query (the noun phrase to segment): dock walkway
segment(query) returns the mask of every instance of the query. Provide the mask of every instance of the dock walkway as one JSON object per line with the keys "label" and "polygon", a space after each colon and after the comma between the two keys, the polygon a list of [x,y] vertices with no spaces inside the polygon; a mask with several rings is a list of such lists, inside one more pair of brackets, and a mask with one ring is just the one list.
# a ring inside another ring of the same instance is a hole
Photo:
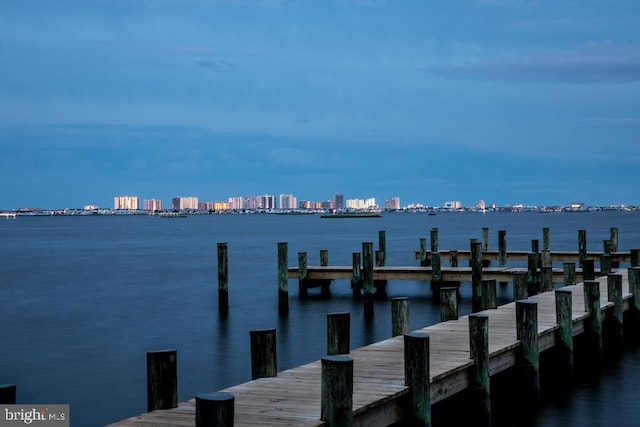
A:
{"label": "dock walkway", "polygon": [[[235,426],[322,426],[326,424],[321,419],[321,360],[278,373],[276,377],[263,378],[221,390],[235,395]],[[403,336],[398,336],[350,351],[347,356],[353,359],[353,409],[355,426],[388,425],[401,420],[403,403],[411,392],[405,384]],[[469,387],[474,363],[470,356],[469,319],[465,316],[458,319],[440,323],[415,331],[430,335],[430,347],[431,404],[437,403]],[[485,312],[489,318],[489,373],[494,375],[515,365],[518,359],[517,352],[521,345],[516,332],[516,303],[510,303]],[[195,426],[195,398],[172,409],[155,411],[130,418],[111,425],[121,427],[160,426]],[[556,306],[554,292],[546,292],[528,298],[537,303],[538,321],[538,351],[543,351],[556,345]],[[571,290],[573,335],[578,335],[585,331],[585,320],[590,317],[585,308],[583,284],[564,287]],[[599,277],[602,320],[609,316],[614,303],[608,301],[607,277]],[[626,268],[613,272],[622,275],[624,310],[629,309],[629,284]]]}

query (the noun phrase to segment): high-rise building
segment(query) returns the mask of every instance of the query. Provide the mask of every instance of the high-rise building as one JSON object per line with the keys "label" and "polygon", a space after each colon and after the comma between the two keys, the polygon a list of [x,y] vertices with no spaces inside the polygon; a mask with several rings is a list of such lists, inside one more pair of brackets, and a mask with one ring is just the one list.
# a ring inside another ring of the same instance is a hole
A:
{"label": "high-rise building", "polygon": [[398,197],[394,197],[385,200],[385,209],[390,210],[396,210],[400,209],[400,198]]}
{"label": "high-rise building", "polygon": [[146,199],[148,200],[144,200],[144,210],[154,212],[161,211],[162,209],[162,200],[156,199]]}
{"label": "high-rise building", "polygon": [[135,210],[139,209],[139,197],[135,196],[115,196],[114,199],[114,210]]}
{"label": "high-rise building", "polygon": [[344,207],[344,196],[341,194],[336,192],[333,197],[331,204],[331,208],[336,210],[343,209]]}
{"label": "high-rise building", "polygon": [[178,197],[172,198],[172,210],[198,210],[198,197],[182,197]]}
{"label": "high-rise building", "polygon": [[280,209],[296,209],[297,207],[297,199],[294,195],[290,194],[281,194],[279,197],[279,205]]}

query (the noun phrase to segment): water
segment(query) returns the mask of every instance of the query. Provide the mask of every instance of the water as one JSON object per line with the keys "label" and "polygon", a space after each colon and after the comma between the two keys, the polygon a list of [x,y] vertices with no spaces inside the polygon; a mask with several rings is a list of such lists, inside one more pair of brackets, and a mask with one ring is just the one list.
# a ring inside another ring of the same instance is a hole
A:
{"label": "water", "polygon": [[[326,313],[350,310],[352,314],[351,346],[355,348],[391,336],[390,301],[375,301],[375,321],[368,323],[363,320],[361,302],[352,300],[349,283],[341,280],[332,286],[332,299],[322,300],[313,289],[309,300],[298,300],[296,281],[290,281],[290,314],[283,318],[277,314],[277,242],[289,242],[289,265],[297,264],[297,251],[307,251],[310,264],[319,264],[319,250],[328,248],[330,265],[350,265],[352,253],[361,251],[363,241],[371,241],[377,248],[378,230],[386,230],[387,265],[417,265],[414,255],[421,237],[429,238],[430,228],[438,227],[440,249],[467,249],[471,238],[482,239],[481,227],[490,228],[490,249],[497,249],[497,230],[507,230],[508,250],[530,250],[532,239],[542,239],[542,227],[549,227],[553,250],[577,250],[577,229],[587,229],[588,249],[600,250],[612,227],[619,228],[619,249],[626,250],[640,246],[640,212],[600,212],[573,214],[504,213],[474,214],[386,214],[383,218],[326,220],[313,216],[240,215],[194,216],[181,220],[142,216],[76,217],[26,217],[0,221],[1,296],[0,301],[0,383],[16,383],[18,403],[70,404],[72,426],[97,426],[146,412],[146,351],[177,348],[179,400],[187,400],[199,393],[213,391],[250,380],[249,330],[276,327],[279,371],[321,358],[326,352]],[[640,363],[640,350],[631,348],[619,363],[606,367],[597,384],[578,384],[567,398],[544,402],[533,425],[603,425],[608,416],[616,416],[619,427],[640,418],[640,408],[631,402],[640,389],[640,372],[632,368]],[[412,330],[439,321],[439,307],[431,300],[428,284],[417,282],[391,282],[387,296],[410,296]],[[229,252],[229,317],[219,318],[217,310],[217,242],[228,242]],[[463,285],[460,311],[463,315],[470,311],[469,285]],[[499,293],[499,304],[509,301],[511,290],[506,288]]]}

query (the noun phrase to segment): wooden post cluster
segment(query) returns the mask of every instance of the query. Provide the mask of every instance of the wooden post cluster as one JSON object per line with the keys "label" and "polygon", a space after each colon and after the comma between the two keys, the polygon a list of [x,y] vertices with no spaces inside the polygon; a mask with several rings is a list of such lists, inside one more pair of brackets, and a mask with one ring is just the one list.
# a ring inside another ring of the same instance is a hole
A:
{"label": "wooden post cluster", "polygon": [[167,409],[177,407],[178,402],[177,381],[177,351],[173,349],[159,351],[147,352],[147,407],[148,413],[157,409]]}
{"label": "wooden post cluster", "polygon": [[219,313],[224,314],[228,313],[229,304],[228,295],[228,244],[225,242],[218,242],[217,247],[218,273],[218,307]]}
{"label": "wooden post cluster", "polygon": [[235,401],[233,394],[225,392],[213,392],[196,395],[196,421],[195,423],[196,427],[233,427],[234,423]]}
{"label": "wooden post cluster", "polygon": [[439,242],[438,241],[438,228],[432,228],[430,231],[430,249],[432,253],[438,251]]}
{"label": "wooden post cluster", "polygon": [[404,335],[405,384],[411,389],[410,397],[411,417],[419,422],[423,426],[431,426],[431,391],[429,357],[429,347],[430,339],[427,334],[417,333],[409,333]]}
{"label": "wooden post cluster", "polygon": [[348,354],[350,351],[350,312],[341,312],[339,313],[329,313],[327,316],[327,355],[335,355]]}
{"label": "wooden post cluster", "polygon": [[289,311],[288,284],[288,243],[284,242],[280,242],[277,244],[278,250],[278,309],[280,315],[287,315]]}
{"label": "wooden post cluster", "polygon": [[276,337],[276,329],[266,329],[264,330],[256,330],[250,331],[251,368],[253,380],[265,377],[273,377],[277,376],[277,360]]}
{"label": "wooden post cluster", "polygon": [[543,230],[543,249],[542,247],[543,252],[549,252],[550,250],[550,230],[548,227],[544,227]]}
{"label": "wooden post cluster", "polygon": [[409,332],[409,298],[403,297],[396,297],[391,300],[392,322],[392,336],[396,336],[405,334]]}

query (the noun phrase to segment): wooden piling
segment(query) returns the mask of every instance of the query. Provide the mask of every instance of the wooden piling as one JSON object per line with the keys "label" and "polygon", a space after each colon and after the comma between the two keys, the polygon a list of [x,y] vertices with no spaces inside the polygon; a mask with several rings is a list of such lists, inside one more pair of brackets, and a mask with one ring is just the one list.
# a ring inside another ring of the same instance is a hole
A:
{"label": "wooden piling", "polygon": [[583,262],[587,257],[587,245],[586,230],[578,230],[578,245],[579,259],[578,266],[581,267],[583,266]]}
{"label": "wooden piling", "polygon": [[538,402],[540,398],[539,365],[538,338],[538,323],[537,302],[530,300],[516,301],[516,317],[517,339],[521,341],[521,351],[519,357],[519,370],[522,376],[523,394],[525,401],[529,404],[533,404]]}
{"label": "wooden piling", "polygon": [[528,273],[524,272],[518,272],[513,275],[513,281],[514,301],[522,300],[526,300],[529,296],[527,279],[528,281]]}
{"label": "wooden piling", "polygon": [[630,305],[632,327],[633,337],[632,342],[636,343],[640,342],[640,267],[631,267],[627,269],[628,275],[628,279],[629,291],[632,295],[629,305]]}
{"label": "wooden piling", "polygon": [[361,295],[362,281],[361,260],[360,262],[361,254],[358,252],[352,252],[352,274],[351,285],[353,297],[357,298]]}
{"label": "wooden piling", "polygon": [[549,250],[543,250],[540,254],[540,266],[543,267],[552,267],[552,265],[551,254]]}
{"label": "wooden piling", "polygon": [[572,293],[570,289],[563,288],[555,291],[556,317],[556,321],[559,327],[556,333],[557,340],[558,368],[558,373],[563,379],[559,382],[566,384],[573,375],[574,356],[573,353],[573,331],[572,308]]}
{"label": "wooden piling", "polygon": [[614,303],[614,307],[612,311],[612,315],[608,322],[610,326],[611,347],[616,353],[622,349],[624,342],[623,317],[622,281],[622,275],[618,274],[607,274],[607,295],[608,301]]}
{"label": "wooden piling", "polygon": [[229,306],[228,293],[228,246],[226,242],[218,242],[217,247],[218,273],[218,307],[219,313],[224,314],[228,313]]}
{"label": "wooden piling", "polygon": [[601,361],[603,353],[602,328],[602,324],[600,298],[600,285],[598,281],[592,280],[584,280],[585,311],[589,313],[589,317],[585,324],[585,332],[587,337],[589,350],[588,353],[592,361]]}
{"label": "wooden piling", "polygon": [[618,228],[614,227],[610,227],[610,239],[609,239],[611,246],[611,251],[616,252],[618,251],[618,237],[619,235]]}
{"label": "wooden piling", "polygon": [[420,238],[420,266],[424,267],[429,265],[428,254],[426,248],[426,238]]}
{"label": "wooden piling", "polygon": [[444,322],[450,320],[458,320],[458,308],[457,299],[458,289],[454,287],[446,287],[440,289],[440,305],[441,321]]}
{"label": "wooden piling", "polygon": [[409,298],[405,297],[397,297],[391,299],[392,325],[392,336],[396,336],[405,334],[409,332]]}
{"label": "wooden piling", "polygon": [[386,264],[386,233],[383,229],[378,232],[378,242],[380,255],[379,256],[379,261],[378,258],[378,254],[377,257],[377,265],[380,266],[385,266]]}
{"label": "wooden piling", "polygon": [[540,283],[542,292],[547,292],[553,290],[554,285],[553,284],[553,270],[551,266],[547,267],[541,267],[540,272]]}
{"label": "wooden piling", "polygon": [[178,400],[177,383],[177,351],[173,349],[166,350],[147,352],[147,411],[150,412],[159,409],[167,409],[177,407]]}
{"label": "wooden piling", "polygon": [[630,252],[630,267],[636,267],[640,266],[640,249],[631,249]]}
{"label": "wooden piling", "polygon": [[604,254],[600,256],[600,275],[607,275],[611,273],[612,272],[612,268],[611,255],[608,255]]}
{"label": "wooden piling", "polygon": [[327,355],[333,355],[348,354],[350,351],[350,312],[341,312],[339,313],[331,313],[327,314]]}
{"label": "wooden piling", "polygon": [[481,287],[482,273],[482,244],[473,239],[470,244],[471,248],[471,257],[470,261],[472,270],[472,312],[477,312],[482,310],[482,291]]}
{"label": "wooden piling", "polygon": [[544,251],[550,252],[550,230],[548,227],[544,227],[543,230],[543,245],[542,249],[544,253]]}
{"label": "wooden piling", "polygon": [[482,249],[484,251],[488,251],[489,249],[489,228],[487,227],[483,227],[482,230],[482,244],[483,242]]}
{"label": "wooden piling", "polygon": [[431,427],[431,393],[429,355],[429,337],[427,334],[415,333],[404,334],[405,385],[411,389],[410,396],[411,418],[416,419],[421,426]]}
{"label": "wooden piling", "polygon": [[449,262],[451,267],[458,267],[458,251],[456,250],[451,250],[449,253]]}
{"label": "wooden piling", "polygon": [[16,384],[2,384],[0,387],[0,404],[16,404],[16,391],[17,387]]}
{"label": "wooden piling", "polygon": [[528,295],[535,295],[539,293],[540,289],[540,281],[538,273],[538,254],[534,252],[528,254],[528,261],[527,265],[528,271],[528,276],[527,280],[528,284]]}
{"label": "wooden piling", "polygon": [[573,262],[564,262],[563,265],[563,270],[564,286],[576,285],[576,264]]}
{"label": "wooden piling", "polygon": [[196,406],[196,410],[195,423],[196,427],[233,427],[234,423],[235,401],[233,394],[225,392],[216,392],[212,393],[206,393],[195,396]]}
{"label": "wooden piling", "polygon": [[277,360],[276,337],[276,329],[266,329],[264,330],[254,330],[250,331],[251,370],[253,380],[265,377],[277,377]]}
{"label": "wooden piling", "polygon": [[307,252],[298,252],[298,270],[299,292],[299,298],[308,298],[307,273]]}
{"label": "wooden piling", "polygon": [[438,238],[438,228],[432,228],[430,232],[430,249],[432,253],[438,251],[438,243],[439,245]]}
{"label": "wooden piling", "polygon": [[431,256],[432,272],[432,286],[434,282],[437,283],[441,281],[441,275],[442,277],[441,268],[441,257],[439,252],[432,252]]}
{"label": "wooden piling", "polygon": [[506,256],[507,249],[506,234],[506,230],[499,230],[498,235],[499,252],[498,259],[498,266],[502,268],[506,267],[507,263],[507,254]]}
{"label": "wooden piling", "polygon": [[325,421],[329,426],[349,427],[353,425],[353,359],[345,356],[326,356],[321,359],[321,420]]}
{"label": "wooden piling", "polygon": [[289,311],[288,284],[288,242],[280,242],[277,244],[278,250],[278,309],[280,315],[287,315]]}
{"label": "wooden piling", "polygon": [[594,280],[595,278],[595,273],[594,260],[591,258],[586,258],[582,260],[583,276],[583,281],[588,280]]}
{"label": "wooden piling", "polygon": [[[327,299],[330,295],[330,287],[331,279],[326,279],[321,281],[321,295]],[[325,249],[320,250],[320,266],[329,266],[329,251]]]}
{"label": "wooden piling", "polygon": [[482,302],[481,306],[481,310],[493,309],[497,308],[496,279],[481,279],[481,298]]}
{"label": "wooden piling", "polygon": [[363,278],[364,300],[364,315],[366,319],[372,319],[374,314],[374,303],[373,299],[374,295],[373,270],[373,242],[363,242],[362,246],[363,248],[362,252],[363,256],[363,269],[362,274]]}
{"label": "wooden piling", "polygon": [[474,425],[481,426],[491,426],[491,408],[490,387],[489,364],[489,317],[485,314],[469,314],[469,321],[470,349],[470,356],[474,361],[473,369],[471,377],[471,385],[474,396],[473,397],[474,403],[477,407],[474,412],[479,417],[475,420]]}

